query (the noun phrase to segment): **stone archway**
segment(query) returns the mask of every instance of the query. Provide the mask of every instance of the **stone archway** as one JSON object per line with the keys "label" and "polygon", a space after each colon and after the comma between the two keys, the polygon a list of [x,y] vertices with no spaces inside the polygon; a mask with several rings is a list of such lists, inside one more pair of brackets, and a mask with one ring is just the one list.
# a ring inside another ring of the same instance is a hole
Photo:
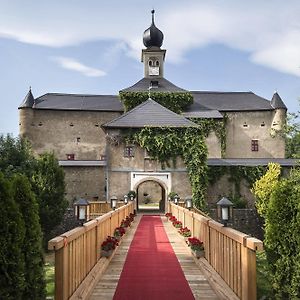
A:
{"label": "stone archway", "polygon": [[137,187],[136,192],[137,196],[136,197],[136,202],[137,210],[140,211],[163,212],[165,211],[165,207],[166,193],[165,189],[161,184],[154,180],[148,180],[141,182]]}
{"label": "stone archway", "polygon": [[[131,175],[131,190],[134,190],[137,194],[137,198],[139,195],[139,187],[140,187],[146,182],[152,182],[155,184],[160,186],[161,190],[161,202],[160,206],[161,210],[159,211],[165,211],[165,207],[166,208],[168,195],[171,190],[171,174],[169,173],[161,173],[141,172],[132,172]],[[135,207],[138,211],[139,207],[139,205],[143,199],[139,198],[136,199]]]}

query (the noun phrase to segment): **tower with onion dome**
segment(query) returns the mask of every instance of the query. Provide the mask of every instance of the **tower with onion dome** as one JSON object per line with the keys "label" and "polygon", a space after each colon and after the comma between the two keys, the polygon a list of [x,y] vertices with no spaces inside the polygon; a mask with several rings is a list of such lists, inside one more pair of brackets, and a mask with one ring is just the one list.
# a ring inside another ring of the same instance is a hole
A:
{"label": "tower with onion dome", "polygon": [[162,46],[164,37],[162,32],[155,26],[154,19],[154,15],[155,11],[152,9],[152,22],[149,28],[144,31],[143,38],[143,44],[147,48],[142,50],[142,55],[141,60],[144,64],[144,78],[162,78],[164,74],[164,62],[166,50],[159,48]]}

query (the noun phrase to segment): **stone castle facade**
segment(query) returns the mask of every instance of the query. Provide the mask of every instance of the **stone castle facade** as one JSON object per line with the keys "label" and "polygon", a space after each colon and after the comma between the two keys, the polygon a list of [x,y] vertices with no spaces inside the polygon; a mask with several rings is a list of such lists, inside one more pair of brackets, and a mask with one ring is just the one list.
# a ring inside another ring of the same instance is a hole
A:
{"label": "stone castle facade", "polygon": [[[117,95],[88,95],[47,93],[35,99],[30,89],[19,109],[19,117],[20,135],[27,138],[32,144],[34,152],[38,155],[46,151],[53,151],[63,167],[66,175],[67,198],[72,202],[76,198],[81,197],[91,200],[106,200],[115,194],[120,200],[130,189],[138,192],[137,209],[144,196],[152,191],[150,196],[165,203],[169,192],[176,191],[183,198],[192,193],[184,164],[179,159],[176,168],[162,169],[159,163],[150,159],[146,151],[135,145],[126,145],[123,141],[114,140],[124,128],[142,127],[154,121],[151,115],[139,108],[140,114],[133,112],[124,113],[124,108]],[[209,151],[208,164],[217,165],[240,164],[251,165],[264,164],[270,160],[279,160],[285,158],[285,140],[279,133],[286,121],[286,107],[279,95],[275,93],[270,101],[250,92],[218,92],[190,91],[195,101],[180,115],[173,118],[166,110],[162,114],[162,120],[155,120],[157,126],[164,125],[164,120],[171,122],[182,122],[191,118],[208,118],[222,121],[226,116],[226,152],[222,155],[221,144],[215,133],[211,132],[207,138],[206,143]],[[155,26],[153,15],[152,24],[144,33],[144,44],[146,48],[142,50],[142,62],[144,66],[144,77],[138,82],[122,91],[148,91],[149,87],[161,92],[187,92],[164,78],[164,63],[167,51],[161,48],[164,34]],[[159,108],[155,103],[153,108],[156,115]],[[214,192],[213,198],[223,190],[220,185],[220,191]],[[145,123],[137,123],[141,116]],[[130,113],[131,123],[125,118]],[[149,101],[147,108],[152,109]]]}

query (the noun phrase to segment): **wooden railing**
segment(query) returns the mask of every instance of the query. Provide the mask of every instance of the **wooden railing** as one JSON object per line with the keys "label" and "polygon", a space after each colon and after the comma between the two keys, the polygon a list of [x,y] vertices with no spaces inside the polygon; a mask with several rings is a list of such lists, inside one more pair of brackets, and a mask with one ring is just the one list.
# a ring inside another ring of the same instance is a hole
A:
{"label": "wooden railing", "polygon": [[133,213],[133,204],[131,201],[130,203],[84,224],[82,227],[78,227],[50,240],[48,243],[48,250],[55,250],[55,299],[69,299],[74,293],[92,269],[100,259],[100,245],[109,235],[113,235],[114,229],[119,226],[122,220],[131,213]]}
{"label": "wooden railing", "polygon": [[[89,210],[88,217],[87,215],[88,220],[94,219],[106,213],[111,211],[111,205],[109,202],[103,201],[89,201]],[[118,202],[117,205],[118,208],[124,205],[124,202]]]}
{"label": "wooden railing", "polygon": [[169,202],[168,207],[168,212],[171,212],[175,217],[191,230],[193,236],[198,238],[204,242],[205,252],[205,257],[208,262],[240,299],[245,300],[256,300],[256,250],[263,250],[263,243],[257,239],[228,227],[226,227],[210,218],[184,208]]}

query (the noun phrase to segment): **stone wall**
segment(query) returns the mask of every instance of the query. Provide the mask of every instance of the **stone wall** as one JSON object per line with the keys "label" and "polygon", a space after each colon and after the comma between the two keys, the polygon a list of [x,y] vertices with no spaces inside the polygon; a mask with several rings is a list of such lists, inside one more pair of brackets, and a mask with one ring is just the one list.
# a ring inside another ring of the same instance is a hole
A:
{"label": "stone wall", "polygon": [[[256,209],[234,209],[233,212],[233,216],[232,221],[228,226],[233,228],[239,231],[262,240],[263,240],[263,222],[262,218],[258,215]],[[219,221],[217,217],[217,210],[215,209],[211,209],[210,211],[210,215],[214,220]]]}
{"label": "stone wall", "polygon": [[105,156],[106,144],[105,134],[101,127],[101,125],[117,117],[121,113],[113,112],[91,111],[70,111],[48,110],[19,109],[20,120],[19,123],[20,135],[27,138],[32,144],[33,151],[38,155],[46,151],[49,152],[53,151],[59,160],[67,160],[67,154],[74,154],[76,160],[99,160]]}
{"label": "stone wall", "polygon": [[[226,158],[285,158],[285,141],[283,137],[279,135],[272,135],[271,127],[274,129],[274,123],[277,131],[285,123],[285,111],[279,110],[282,112],[272,111],[235,112],[226,113],[228,118],[226,128],[227,139],[226,142]],[[259,150],[257,151],[251,151],[251,140],[258,140]]]}
{"label": "stone wall", "polygon": [[74,201],[74,199],[80,198],[84,198],[88,200],[93,200],[96,196],[100,200],[106,200],[105,185],[105,167],[75,167],[64,167],[66,188],[66,197],[70,203],[70,206]]}

